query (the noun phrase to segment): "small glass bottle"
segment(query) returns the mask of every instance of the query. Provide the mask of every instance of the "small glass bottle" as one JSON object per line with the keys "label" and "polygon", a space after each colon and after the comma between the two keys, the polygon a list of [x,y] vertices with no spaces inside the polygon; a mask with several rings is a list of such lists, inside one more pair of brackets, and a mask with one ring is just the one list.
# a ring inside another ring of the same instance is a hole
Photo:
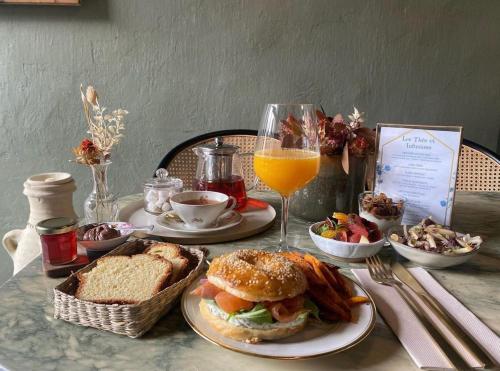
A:
{"label": "small glass bottle", "polygon": [[40,236],[42,248],[42,254],[44,262],[54,265],[61,265],[69,263],[77,259],[77,220],[65,217],[60,217],[43,220],[36,224],[36,231]]}
{"label": "small glass bottle", "polygon": [[155,173],[156,177],[147,180],[144,184],[144,209],[149,213],[156,215],[158,215],[171,210],[170,202],[170,197],[183,191],[183,183],[181,179],[173,177],[169,177],[167,169],[160,168]]}

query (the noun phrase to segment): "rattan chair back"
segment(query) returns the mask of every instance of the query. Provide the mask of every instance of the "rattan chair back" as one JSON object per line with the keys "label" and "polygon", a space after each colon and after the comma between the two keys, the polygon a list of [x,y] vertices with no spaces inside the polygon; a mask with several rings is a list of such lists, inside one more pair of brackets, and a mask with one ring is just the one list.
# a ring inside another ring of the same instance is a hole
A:
{"label": "rattan chair back", "polygon": [[496,154],[477,144],[468,140],[464,140],[462,146],[459,161],[456,186],[456,191],[461,191],[478,192],[483,191],[500,192],[500,160]]}
{"label": "rattan chair back", "polygon": [[[195,176],[198,159],[197,155],[193,152],[193,148],[205,143],[213,142],[215,137],[222,136],[225,143],[231,144],[240,147],[239,153],[243,154],[248,153],[253,153],[258,132],[250,130],[227,130],[223,131],[213,132],[187,141],[179,145],[166,155],[158,167],[165,167],[168,171],[170,175],[180,178],[184,183],[184,188],[188,189],[192,188],[192,183]],[[241,157],[244,178],[247,186],[251,185],[255,177],[253,166],[253,156],[249,155]],[[269,190],[269,188],[259,181],[254,190]]]}
{"label": "rattan chair back", "polygon": [[[496,154],[481,146],[464,138],[461,150],[457,175],[456,190],[461,191],[478,192],[483,191],[500,192],[500,160]],[[165,167],[171,175],[182,179],[186,188],[191,188],[196,171],[197,157],[191,149],[201,144],[213,141],[215,137],[222,136],[226,142],[240,147],[240,153],[251,153],[254,149],[258,131],[248,130],[225,130],[206,134],[186,141],[175,148],[166,155],[158,167]],[[255,176],[253,168],[253,156],[242,156],[243,173],[247,183],[252,182]],[[270,190],[267,186],[260,182],[256,185],[256,190]]]}

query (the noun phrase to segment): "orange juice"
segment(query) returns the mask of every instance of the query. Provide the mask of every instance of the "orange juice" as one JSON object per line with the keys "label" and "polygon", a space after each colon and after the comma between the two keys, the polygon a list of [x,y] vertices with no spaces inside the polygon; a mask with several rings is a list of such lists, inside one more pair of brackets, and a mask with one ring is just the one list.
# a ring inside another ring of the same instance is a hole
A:
{"label": "orange juice", "polygon": [[256,174],[267,186],[285,196],[289,196],[294,192],[303,187],[309,182],[318,174],[320,165],[320,158],[318,153],[311,151],[296,149],[277,149],[273,149],[256,151],[254,157],[254,170]]}

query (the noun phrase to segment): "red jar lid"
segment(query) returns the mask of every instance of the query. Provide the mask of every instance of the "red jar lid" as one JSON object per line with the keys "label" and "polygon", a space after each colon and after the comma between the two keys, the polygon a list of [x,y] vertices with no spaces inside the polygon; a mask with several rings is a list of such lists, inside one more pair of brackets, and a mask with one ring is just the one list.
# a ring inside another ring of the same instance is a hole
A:
{"label": "red jar lid", "polygon": [[69,232],[77,229],[77,225],[78,221],[75,219],[66,217],[61,217],[57,218],[54,218],[43,220],[36,224],[35,228],[39,235],[50,235],[61,234]]}

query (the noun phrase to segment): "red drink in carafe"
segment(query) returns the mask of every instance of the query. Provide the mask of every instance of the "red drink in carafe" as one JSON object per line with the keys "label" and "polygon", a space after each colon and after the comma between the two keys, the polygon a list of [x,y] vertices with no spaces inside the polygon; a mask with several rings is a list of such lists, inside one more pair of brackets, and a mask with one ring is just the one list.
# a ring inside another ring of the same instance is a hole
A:
{"label": "red drink in carafe", "polygon": [[193,182],[193,186],[194,190],[203,191],[211,191],[223,193],[229,196],[233,196],[236,200],[236,209],[241,209],[246,205],[247,199],[244,180],[241,176],[232,175],[230,178],[226,179],[216,180],[212,181],[195,179]]}

